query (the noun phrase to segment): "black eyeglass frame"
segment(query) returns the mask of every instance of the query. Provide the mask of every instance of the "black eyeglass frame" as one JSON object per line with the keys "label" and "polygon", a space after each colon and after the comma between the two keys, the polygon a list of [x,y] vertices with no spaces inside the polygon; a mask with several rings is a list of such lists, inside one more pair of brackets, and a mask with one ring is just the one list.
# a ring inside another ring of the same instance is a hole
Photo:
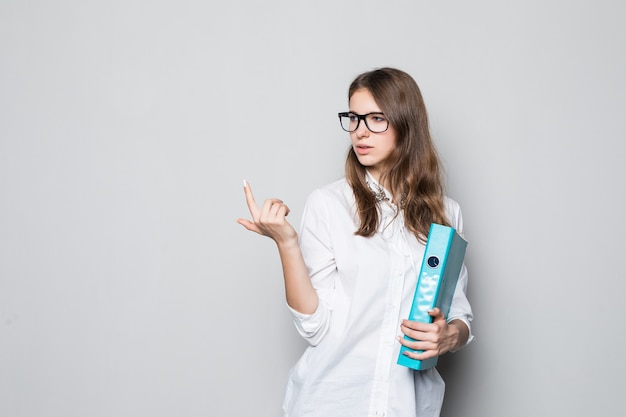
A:
{"label": "black eyeglass frame", "polygon": [[[360,124],[361,120],[363,120],[368,130],[373,133],[382,133],[388,130],[389,126],[389,120],[386,118],[387,126],[384,130],[380,131],[375,131],[370,128],[367,122],[366,118],[371,115],[380,115],[384,116],[384,112],[373,112],[361,115],[353,112],[338,112],[338,116],[340,123],[340,125],[345,132],[351,133],[357,130]],[[358,120],[356,125],[353,130],[349,130],[344,128],[341,122],[342,117],[349,117],[351,116],[356,116]]]}

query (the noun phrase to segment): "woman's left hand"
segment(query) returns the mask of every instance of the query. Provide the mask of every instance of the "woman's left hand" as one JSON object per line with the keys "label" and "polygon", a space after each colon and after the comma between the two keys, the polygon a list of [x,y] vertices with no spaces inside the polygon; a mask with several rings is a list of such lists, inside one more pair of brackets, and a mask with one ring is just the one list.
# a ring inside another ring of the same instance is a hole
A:
{"label": "woman's left hand", "polygon": [[462,346],[463,332],[459,326],[466,328],[464,323],[456,320],[448,324],[446,319],[441,311],[437,307],[428,313],[433,317],[433,323],[425,323],[407,320],[403,320],[401,324],[401,332],[415,341],[408,340],[403,337],[398,337],[401,344],[415,351],[424,351],[420,353],[416,352],[406,351],[405,354],[411,358],[419,360],[423,360],[438,356]]}

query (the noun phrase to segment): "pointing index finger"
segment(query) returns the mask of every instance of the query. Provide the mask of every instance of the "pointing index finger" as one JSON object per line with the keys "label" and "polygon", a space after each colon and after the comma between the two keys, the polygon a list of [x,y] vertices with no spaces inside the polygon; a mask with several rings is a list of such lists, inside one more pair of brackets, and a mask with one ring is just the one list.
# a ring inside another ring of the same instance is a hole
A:
{"label": "pointing index finger", "polygon": [[249,183],[244,179],[243,181],[245,198],[246,198],[246,202],[252,216],[255,217],[257,214],[259,210],[255,200],[252,193]]}

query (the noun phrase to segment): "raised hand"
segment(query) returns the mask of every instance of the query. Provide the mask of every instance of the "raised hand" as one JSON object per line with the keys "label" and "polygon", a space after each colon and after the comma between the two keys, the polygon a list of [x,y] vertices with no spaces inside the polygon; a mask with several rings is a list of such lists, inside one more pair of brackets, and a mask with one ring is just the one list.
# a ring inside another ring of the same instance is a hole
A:
{"label": "raised hand", "polygon": [[263,205],[259,208],[254,198],[249,184],[244,180],[244,191],[247,205],[253,220],[240,218],[236,221],[248,230],[273,239],[277,244],[283,270],[287,303],[294,309],[304,314],[312,314],[316,311],[318,304],[318,296],[312,285],[298,242],[298,237],[296,231],[286,219],[290,209],[279,199],[269,199],[264,201]]}
{"label": "raised hand", "polygon": [[254,198],[249,184],[244,179],[244,192],[246,200],[252,219],[251,220],[240,218],[236,221],[248,230],[255,232],[261,235],[269,237],[275,241],[278,245],[297,242],[297,234],[295,230],[286,218],[290,211],[288,207],[282,200],[274,198],[265,200],[262,206],[259,208]]}

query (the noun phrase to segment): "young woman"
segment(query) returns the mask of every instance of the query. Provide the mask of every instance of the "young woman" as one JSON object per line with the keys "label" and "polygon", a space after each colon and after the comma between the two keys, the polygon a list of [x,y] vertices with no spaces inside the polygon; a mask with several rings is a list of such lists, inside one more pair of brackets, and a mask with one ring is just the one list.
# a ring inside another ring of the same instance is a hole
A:
{"label": "young woman", "polygon": [[[284,403],[285,417],[327,417],[372,416],[405,417],[439,416],[444,394],[444,383],[435,368],[417,372],[396,363],[401,344],[424,353],[409,353],[414,359],[424,359],[462,348],[470,339],[471,308],[466,297],[467,271],[463,265],[448,318],[436,309],[431,312],[433,324],[407,321],[430,224],[434,222],[451,226],[462,234],[462,219],[459,204],[444,196],[439,161],[430,136],[426,109],[419,88],[411,76],[397,69],[382,68],[359,75],[349,87],[349,112],[339,114],[341,125],[350,134],[351,144],[347,157],[345,178],[316,190],[307,199],[299,236],[286,219],[289,209],[280,199],[268,199],[259,207],[253,197],[250,186],[244,182],[244,193],[253,220],[237,219],[246,229],[271,238],[276,242],[283,268],[287,303],[299,333],[311,344],[290,372]],[[403,334],[418,342],[406,341]]]}

